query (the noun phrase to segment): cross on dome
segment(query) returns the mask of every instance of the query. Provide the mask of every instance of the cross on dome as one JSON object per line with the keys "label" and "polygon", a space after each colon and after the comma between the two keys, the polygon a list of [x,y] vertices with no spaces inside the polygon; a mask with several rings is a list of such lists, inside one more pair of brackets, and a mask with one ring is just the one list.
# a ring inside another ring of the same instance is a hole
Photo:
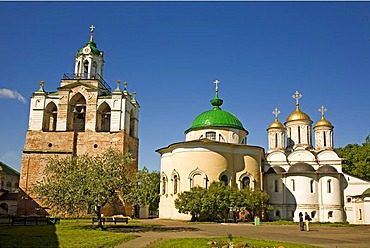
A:
{"label": "cross on dome", "polygon": [[90,28],[91,35],[90,36],[90,41],[93,41],[93,37],[94,29],[97,28],[93,25],[92,25],[88,28]]}
{"label": "cross on dome", "polygon": [[322,117],[324,120],[324,113],[328,110],[322,105],[318,110],[320,113],[321,111]]}
{"label": "cross on dome", "polygon": [[279,109],[277,108],[276,107],[272,113],[275,115],[275,119],[278,120],[278,115],[281,113]]}
{"label": "cross on dome", "polygon": [[220,82],[220,81],[216,79],[214,82],[215,85],[216,83],[216,87],[215,90],[217,96],[218,94],[218,85]]}
{"label": "cross on dome", "polygon": [[296,106],[299,106],[299,99],[302,98],[302,94],[300,94],[297,90],[293,96],[292,94],[292,99],[293,97],[296,101]]}

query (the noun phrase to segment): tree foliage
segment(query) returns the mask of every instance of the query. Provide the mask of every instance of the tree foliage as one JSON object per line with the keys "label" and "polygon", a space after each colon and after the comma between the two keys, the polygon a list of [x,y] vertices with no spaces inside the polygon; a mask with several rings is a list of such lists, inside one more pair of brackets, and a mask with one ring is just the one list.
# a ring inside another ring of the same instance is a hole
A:
{"label": "tree foliage", "polygon": [[343,171],[358,177],[365,179],[370,180],[370,142],[366,142],[361,145],[355,144],[349,144],[343,148],[336,149],[340,152],[343,159]]}
{"label": "tree foliage", "polygon": [[47,165],[44,171],[44,179],[36,184],[32,189],[44,203],[55,213],[63,215],[78,215],[85,213],[89,210],[94,210],[97,216],[99,225],[101,225],[101,218],[100,209],[109,202],[114,200],[116,191],[118,190],[127,192],[130,178],[128,175],[134,173],[129,170],[129,163],[133,161],[129,154],[124,154],[108,148],[104,153],[94,156],[86,154],[77,157],[53,158]]}
{"label": "tree foliage", "polygon": [[268,212],[267,211],[271,210],[271,206],[267,203],[269,198],[268,194],[257,190],[246,189],[238,190],[239,189],[229,187],[222,182],[213,182],[208,189],[200,187],[194,187],[189,191],[181,193],[175,201],[175,206],[180,213],[191,214],[192,216],[192,220],[222,220],[227,218],[229,214],[230,208],[245,208],[249,213],[251,217],[261,215],[262,211]]}
{"label": "tree foliage", "polygon": [[149,206],[149,210],[157,211],[159,203],[160,177],[159,172],[154,171],[150,172],[148,170],[145,166],[143,169],[136,172],[131,182],[130,189],[129,193],[125,197],[126,201],[134,205]]}

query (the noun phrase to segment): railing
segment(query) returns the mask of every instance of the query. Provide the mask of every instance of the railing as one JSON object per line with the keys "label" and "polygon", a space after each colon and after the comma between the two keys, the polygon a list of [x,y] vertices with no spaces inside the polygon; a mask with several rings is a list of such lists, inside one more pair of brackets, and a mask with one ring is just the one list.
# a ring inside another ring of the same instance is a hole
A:
{"label": "railing", "polygon": [[111,89],[110,87],[105,81],[99,74],[94,75],[89,73],[66,73],[63,75],[63,79],[94,79],[99,81],[99,88],[104,88],[110,91],[111,93]]}

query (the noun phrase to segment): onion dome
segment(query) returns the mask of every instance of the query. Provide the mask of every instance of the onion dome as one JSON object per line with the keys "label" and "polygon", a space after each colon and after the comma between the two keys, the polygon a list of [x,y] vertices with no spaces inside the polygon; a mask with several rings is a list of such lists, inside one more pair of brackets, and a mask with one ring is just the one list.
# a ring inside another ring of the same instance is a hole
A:
{"label": "onion dome", "polygon": [[305,113],[300,110],[299,108],[299,104],[298,100],[302,97],[302,93],[301,95],[297,90],[293,96],[292,96],[295,100],[296,98],[296,108],[294,112],[290,115],[288,117],[286,121],[287,122],[299,120],[306,120],[311,121],[309,116]]}
{"label": "onion dome", "polygon": [[[79,55],[82,54],[87,53],[87,54],[91,52],[92,53],[96,55],[100,55],[101,53],[101,51],[97,49],[97,45],[96,44],[93,40],[93,35],[95,27],[92,25],[90,28],[91,32],[89,43],[88,41],[85,46],[80,49],[77,54]],[[87,48],[89,47],[90,49]]]}
{"label": "onion dome", "polygon": [[[216,85],[216,96],[210,101],[213,107],[213,109],[202,113],[196,117],[192,124],[190,128],[185,131],[185,134],[191,131],[201,129],[213,127],[220,128],[233,128],[245,131],[248,133],[244,128],[240,120],[236,116],[229,112],[223,110],[219,107],[223,104],[223,100],[218,97],[218,88]],[[219,82],[216,80],[217,84]]]}
{"label": "onion dome", "polygon": [[274,122],[271,123],[268,129],[273,129],[271,128],[278,129],[284,129],[284,127],[282,123],[278,121],[278,116],[280,113],[280,112],[276,107],[275,109],[272,113],[275,115],[275,119]]}
{"label": "onion dome", "polygon": [[314,173],[315,171],[315,169],[310,165],[306,163],[300,162],[291,166],[288,171],[289,174],[302,173]]}
{"label": "onion dome", "polygon": [[337,169],[329,165],[322,165],[324,166],[320,166],[317,170],[316,172],[319,173],[338,173],[338,171],[336,170]]}
{"label": "onion dome", "polygon": [[324,113],[328,110],[323,106],[321,106],[319,110],[322,114],[322,116],[321,120],[318,121],[315,125],[315,127],[324,126],[329,127],[333,127],[331,123],[329,122],[331,121],[326,120],[324,116]]}

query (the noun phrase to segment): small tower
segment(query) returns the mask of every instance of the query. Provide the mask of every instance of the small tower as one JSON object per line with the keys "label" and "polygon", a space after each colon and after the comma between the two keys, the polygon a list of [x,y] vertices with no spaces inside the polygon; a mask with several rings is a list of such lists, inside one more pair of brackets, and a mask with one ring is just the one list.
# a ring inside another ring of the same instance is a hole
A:
{"label": "small tower", "polygon": [[318,121],[314,127],[315,141],[315,146],[316,150],[320,150],[328,148],[333,148],[333,128],[334,128],[331,123],[327,120],[325,119],[324,114],[327,110],[324,106],[322,106],[317,110],[322,113],[321,114],[322,116],[321,120]]}
{"label": "small tower", "polygon": [[306,149],[312,147],[312,143],[311,128],[312,122],[310,118],[306,113],[302,112],[299,108],[299,99],[303,96],[297,90],[292,97],[296,100],[296,109],[287,119],[285,124],[287,131],[287,151],[292,151],[299,147]]}
{"label": "small tower", "polygon": [[85,46],[78,51],[76,55],[75,69],[74,74],[75,78],[94,79],[102,79],[103,77],[104,62],[103,55],[103,51],[98,50],[96,44],[93,39],[93,35],[95,27],[91,24],[90,31],[91,33],[89,42],[87,42]]}
{"label": "small tower", "polygon": [[268,129],[267,128],[268,136],[268,152],[270,152],[278,150],[284,150],[285,146],[285,129],[283,125],[283,124],[278,121],[278,115],[280,114],[280,110],[276,108],[275,109],[272,113],[275,115],[275,121],[271,123]]}

